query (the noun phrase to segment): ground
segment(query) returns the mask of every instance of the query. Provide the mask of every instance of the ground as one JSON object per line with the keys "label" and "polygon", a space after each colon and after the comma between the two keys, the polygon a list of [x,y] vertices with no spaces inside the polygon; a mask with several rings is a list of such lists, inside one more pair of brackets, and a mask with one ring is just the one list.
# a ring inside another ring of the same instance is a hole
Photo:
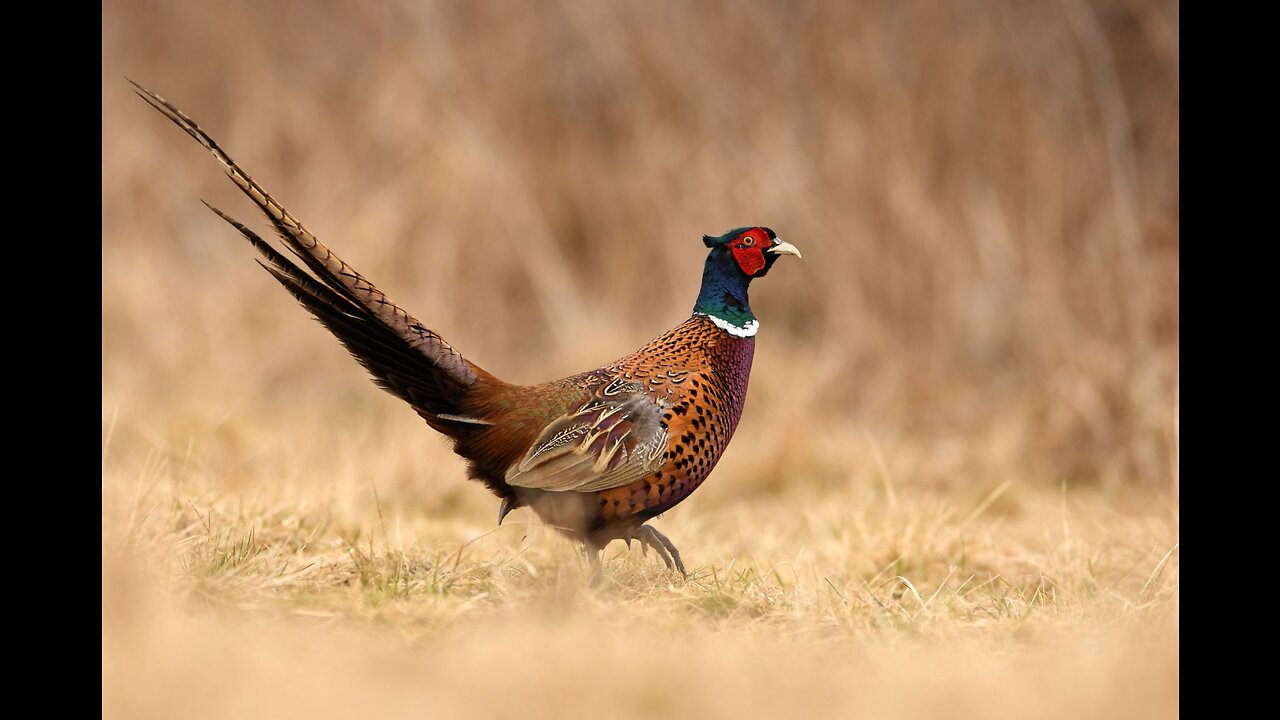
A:
{"label": "ground", "polygon": [[[464,477],[444,443],[392,406],[368,428],[322,448],[324,416],[297,424],[209,430],[219,441],[216,453],[188,445],[133,466],[114,457],[119,436],[104,441],[103,598],[104,715],[115,717],[223,717],[234,715],[313,717],[373,714],[390,717],[498,715],[561,717],[600,712],[619,717],[722,717],[799,712],[815,717],[1126,717],[1171,717],[1177,715],[1177,514],[1167,495],[1029,486],[1010,479],[961,490],[900,485],[890,469],[871,465],[842,477],[786,476],[774,487],[751,479],[767,446],[729,454],[703,491],[656,522],[680,545],[691,573],[687,581],[667,572],[657,558],[616,542],[606,550],[606,583],[592,590],[583,554],[522,509],[496,527],[497,501]],[[417,488],[396,478],[439,465]],[[238,446],[234,438],[273,437],[280,439]],[[234,474],[212,476],[214,462]]]}

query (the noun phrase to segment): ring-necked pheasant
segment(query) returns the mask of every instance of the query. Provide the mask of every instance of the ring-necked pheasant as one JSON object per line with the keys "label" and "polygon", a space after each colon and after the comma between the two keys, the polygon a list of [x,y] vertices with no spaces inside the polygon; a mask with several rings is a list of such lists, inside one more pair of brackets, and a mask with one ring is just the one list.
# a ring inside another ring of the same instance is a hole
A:
{"label": "ring-necked pheasant", "polygon": [[408,402],[430,427],[453,439],[455,452],[469,461],[468,474],[501,498],[498,523],[513,509],[528,505],[547,523],[585,545],[596,582],[601,578],[600,551],[612,539],[637,540],[684,576],[685,566],[673,542],[646,522],[684,500],[707,478],[731,439],[743,409],[759,324],[748,303],[750,280],[766,275],[780,255],[801,253],[766,227],[742,227],[718,236],[702,236],[708,253],[701,287],[691,317],[633,353],[597,369],[535,386],[509,385],[474,364],[396,304],[320,242],[233,161],[198,125],[166,100],[134,83],[140,96],[208,149],[233,181],[264,213],[288,248],[315,274],[309,274],[248,228],[210,205],[212,211],[232,225],[266,258],[258,262],[333,334],[383,389]]}

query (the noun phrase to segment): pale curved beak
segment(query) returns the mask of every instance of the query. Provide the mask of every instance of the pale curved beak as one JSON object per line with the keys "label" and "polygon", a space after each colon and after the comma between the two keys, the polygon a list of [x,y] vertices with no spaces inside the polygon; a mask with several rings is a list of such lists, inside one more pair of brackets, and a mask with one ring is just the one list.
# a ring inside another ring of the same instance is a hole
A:
{"label": "pale curved beak", "polygon": [[784,241],[780,238],[776,238],[773,246],[768,249],[769,253],[794,255],[798,258],[802,258],[800,251],[793,245]]}

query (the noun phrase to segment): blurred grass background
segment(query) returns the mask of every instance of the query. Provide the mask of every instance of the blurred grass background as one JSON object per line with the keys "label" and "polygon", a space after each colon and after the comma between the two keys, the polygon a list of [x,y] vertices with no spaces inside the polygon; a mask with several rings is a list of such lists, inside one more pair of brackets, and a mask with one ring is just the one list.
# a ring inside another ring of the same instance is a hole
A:
{"label": "blurred grass background", "polygon": [[[148,113],[119,77],[125,73],[180,104],[326,241],[474,360],[512,382],[534,382],[595,366],[624,353],[688,315],[701,273],[700,234],[755,223],[773,226],[807,254],[754,288],[763,327],[753,405],[772,406],[744,421],[781,427],[842,426],[929,447],[931,479],[949,483],[1012,470],[1044,482],[1169,484],[1177,372],[1178,122],[1176,4],[1059,2],[1055,3],[542,3],[172,3],[112,2],[105,5],[103,81],[103,373],[108,392],[143,385],[171,388],[234,365],[235,385],[264,391],[241,371],[246,357],[271,353],[255,370],[274,381],[306,359],[295,382],[314,387],[314,378],[365,391],[338,348],[305,322],[197,198],[206,197],[250,221],[253,214],[199,148]],[[234,345],[244,333],[281,340],[246,350]],[[775,394],[797,395],[779,419]]]}
{"label": "blurred grass background", "polygon": [[[239,606],[247,601],[195,560],[192,532],[267,536],[319,508],[359,539],[388,530],[382,514],[429,519],[414,534],[423,544],[460,542],[490,528],[497,501],[464,480],[462,465],[402,404],[375,389],[339,345],[253,264],[249,247],[197,202],[202,197],[256,227],[264,225],[207,154],[130,93],[124,74],[166,97],[192,116],[322,240],[475,362],[508,381],[531,383],[595,367],[627,352],[688,316],[706,254],[699,236],[747,224],[769,225],[805,253],[753,285],[753,306],[762,323],[747,409],[734,442],[710,483],[660,523],[695,563],[726,566],[737,553],[795,553],[817,508],[856,503],[874,528],[819,560],[868,583],[897,556],[940,588],[946,587],[973,509],[1021,524],[1013,536],[1071,544],[1067,507],[1130,533],[1110,590],[1130,603],[1174,594],[1150,572],[1176,539],[1178,338],[1178,3],[1158,0],[1026,2],[410,2],[174,2],[106,0],[102,28],[102,356],[104,659],[118,664],[113,705],[121,716],[163,714],[122,677],[169,657],[145,629],[108,648],[107,618],[147,618],[146,603],[111,608],[106,596],[136,597],[112,579],[162,568],[160,585]],[[1046,567],[995,543],[986,569]],[[950,538],[929,545],[916,521]],[[874,665],[861,650],[842,668]],[[753,544],[742,517],[768,537]],[[1096,526],[1097,549],[1115,541]]]}

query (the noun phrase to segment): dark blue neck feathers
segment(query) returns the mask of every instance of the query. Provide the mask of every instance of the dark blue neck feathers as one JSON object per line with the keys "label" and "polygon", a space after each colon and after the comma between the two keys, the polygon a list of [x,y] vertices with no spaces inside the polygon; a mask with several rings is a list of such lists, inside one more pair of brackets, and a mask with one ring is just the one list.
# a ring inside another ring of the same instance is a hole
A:
{"label": "dark blue neck feathers", "polygon": [[692,312],[709,315],[725,321],[739,328],[745,328],[748,323],[756,319],[749,306],[748,289],[751,278],[742,272],[729,249],[722,246],[712,249],[706,260],[700,292]]}

